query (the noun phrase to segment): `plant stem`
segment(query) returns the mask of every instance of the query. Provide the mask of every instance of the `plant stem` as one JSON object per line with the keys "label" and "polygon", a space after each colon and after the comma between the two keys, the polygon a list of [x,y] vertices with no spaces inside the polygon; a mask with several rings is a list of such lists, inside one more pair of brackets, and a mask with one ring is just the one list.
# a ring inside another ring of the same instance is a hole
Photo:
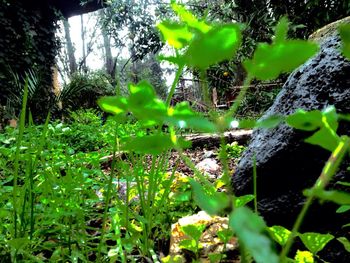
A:
{"label": "plant stem", "polygon": [[251,77],[253,76],[248,75],[245,80],[243,84],[243,86],[235,100],[234,104],[230,107],[230,109],[226,112],[225,117],[231,117],[235,114],[238,109],[238,108],[246,93],[253,78]]}
{"label": "plant stem", "polygon": [[256,153],[254,153],[253,160],[253,186],[254,202],[254,210],[257,215],[258,213],[257,196],[257,176],[256,159]]}
{"label": "plant stem", "polygon": [[182,74],[184,67],[184,65],[179,65],[179,67],[176,73],[175,77],[168,95],[166,101],[166,105],[169,107],[171,103],[171,100],[175,92],[176,87],[179,80]]}
{"label": "plant stem", "polygon": [[21,112],[20,117],[19,134],[17,140],[16,150],[15,155],[14,167],[13,192],[13,199],[14,219],[14,238],[17,238],[17,233],[18,229],[17,222],[17,200],[18,182],[19,164],[20,154],[20,150],[24,132],[26,115],[27,102],[28,98],[28,81],[29,83],[28,76],[25,81],[23,99]]}
{"label": "plant stem", "polygon": [[303,206],[301,211],[298,216],[291,233],[284,248],[283,249],[280,255],[280,261],[285,262],[289,251],[292,245],[294,238],[296,237],[300,227],[307,212],[312,203],[315,198],[315,191],[321,191],[325,188],[332,178],[336,172],[344,156],[348,151],[350,144],[350,137],[346,136],[342,136],[336,148],[332,153],[325,165],[319,177],[314,185],[311,189],[310,194],[306,200]]}
{"label": "plant stem", "polygon": [[105,207],[103,215],[102,224],[101,235],[100,240],[97,251],[97,261],[99,262],[103,261],[101,259],[101,253],[102,245],[105,233],[106,224],[108,213],[109,204],[111,196],[112,186],[113,188],[113,177],[116,167],[116,153],[119,147],[117,140],[117,131],[115,131],[113,150],[113,154],[112,161],[110,177],[109,178],[107,191],[105,203]]}

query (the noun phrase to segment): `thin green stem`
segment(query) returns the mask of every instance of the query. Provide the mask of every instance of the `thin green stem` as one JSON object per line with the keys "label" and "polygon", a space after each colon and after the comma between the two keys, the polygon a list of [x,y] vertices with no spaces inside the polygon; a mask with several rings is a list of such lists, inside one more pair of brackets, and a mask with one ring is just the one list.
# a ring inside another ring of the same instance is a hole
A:
{"label": "thin green stem", "polygon": [[117,131],[115,131],[115,136],[113,148],[112,161],[110,176],[109,178],[108,185],[105,202],[105,207],[103,215],[102,224],[101,235],[100,240],[97,251],[97,258],[100,263],[101,261],[101,253],[102,245],[104,238],[107,218],[108,216],[109,203],[110,203],[112,189],[113,187],[113,179],[116,167],[116,154],[118,150],[119,146],[117,142]]}
{"label": "thin green stem", "polygon": [[248,75],[245,80],[243,84],[243,86],[235,100],[234,104],[230,107],[230,109],[226,112],[225,117],[231,117],[235,114],[239,107],[241,102],[246,94],[246,93],[253,78],[252,76]]}
{"label": "thin green stem", "polygon": [[210,94],[209,89],[207,78],[207,74],[206,70],[201,70],[200,72],[201,86],[203,97],[204,102],[209,108],[209,109],[213,110],[214,106],[210,98]]}
{"label": "thin green stem", "polygon": [[288,254],[293,242],[295,237],[296,237],[300,227],[307,212],[312,203],[315,198],[315,192],[324,190],[327,185],[331,180],[336,172],[343,158],[348,151],[350,146],[350,137],[346,136],[342,136],[336,148],[332,153],[325,165],[319,177],[314,185],[311,189],[310,194],[306,200],[303,206],[301,211],[298,216],[291,233],[289,237],[285,246],[281,252],[280,257],[280,262],[285,262]]}
{"label": "thin green stem", "polygon": [[177,71],[173,82],[170,90],[166,100],[166,105],[169,107],[171,103],[171,100],[175,92],[176,87],[179,80],[182,74],[184,67],[184,65],[180,65]]}
{"label": "thin green stem", "polygon": [[18,227],[17,224],[17,210],[18,180],[19,168],[20,150],[24,132],[26,115],[27,102],[28,98],[28,78],[26,78],[24,88],[24,92],[23,96],[22,107],[20,117],[19,133],[18,135],[16,148],[14,166],[13,192],[13,199],[14,221],[14,238],[17,238]]}
{"label": "thin green stem", "polygon": [[258,213],[257,196],[257,174],[256,157],[256,153],[254,153],[253,160],[253,186],[254,202],[254,210],[257,215]]}

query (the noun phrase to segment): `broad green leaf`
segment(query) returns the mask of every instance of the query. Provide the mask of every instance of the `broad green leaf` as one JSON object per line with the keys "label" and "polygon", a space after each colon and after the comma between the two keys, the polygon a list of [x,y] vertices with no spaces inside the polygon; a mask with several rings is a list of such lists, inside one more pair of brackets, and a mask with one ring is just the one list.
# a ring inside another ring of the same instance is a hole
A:
{"label": "broad green leaf", "polygon": [[214,263],[221,262],[221,261],[223,257],[224,256],[220,253],[210,253],[209,252],[208,257],[210,261],[210,263]]}
{"label": "broad green leaf", "polygon": [[232,229],[228,228],[227,229],[223,229],[218,231],[217,234],[218,238],[224,243],[228,243],[231,238],[232,238],[234,233],[233,233]]}
{"label": "broad green leaf", "polygon": [[241,207],[236,209],[230,214],[229,219],[229,224],[230,226],[236,234],[240,241],[250,253],[253,257],[257,263],[267,263],[265,262],[274,263],[278,263],[279,259],[276,253],[272,249],[272,244],[269,238],[262,233],[266,230],[266,225],[262,218],[254,213],[246,207]]}
{"label": "broad green leaf", "polygon": [[172,22],[168,21],[163,21],[157,25],[157,27],[160,31],[164,41],[165,42],[177,49],[180,49],[188,45],[191,40],[193,36],[193,34],[189,31],[187,26]]}
{"label": "broad green leaf", "polygon": [[192,110],[189,105],[188,102],[182,102],[180,103],[179,103],[173,108],[168,109],[168,115],[167,122],[179,127],[180,128],[191,128],[197,131],[206,132],[215,132],[216,128],[215,124],[204,117],[200,114]]}
{"label": "broad green leaf", "polygon": [[308,131],[312,131],[321,128],[311,136],[304,141],[308,142],[308,143],[320,146],[325,149],[332,151],[337,147],[340,140],[339,136],[335,133],[338,127],[338,116],[334,107],[333,106],[326,108],[323,112],[316,110],[307,112],[303,110],[299,110],[295,113],[287,117],[286,122],[291,126],[295,128]]}
{"label": "broad green leaf", "polygon": [[191,178],[190,183],[192,187],[194,195],[194,199],[196,203],[202,210],[206,211],[209,215],[213,215],[217,214],[221,211],[228,206],[229,202],[227,195],[225,193],[221,192],[208,193],[201,184],[200,184],[192,179]]}
{"label": "broad green leaf", "polygon": [[332,190],[326,191],[327,190],[316,189],[312,190],[308,189],[310,190],[304,190],[304,194],[307,196],[311,195],[311,194],[318,198],[322,200],[329,201],[336,203],[340,205],[350,205],[350,195],[349,193]]}
{"label": "broad green leaf", "polygon": [[122,150],[126,151],[130,151],[138,153],[159,154],[171,149],[174,147],[173,141],[172,141],[170,136],[169,135],[161,134],[155,134],[157,135],[152,135],[140,137],[129,137],[125,139],[121,147]]}
{"label": "broad green leaf", "polygon": [[238,121],[238,127],[242,129],[250,129],[255,127],[257,121],[253,119],[243,119]]}
{"label": "broad green leaf", "polygon": [[225,60],[231,59],[236,52],[241,42],[241,33],[238,24],[227,24],[225,25],[218,25],[214,27],[206,33],[197,33],[196,35],[190,44],[184,56],[186,60],[188,65],[194,67],[204,70],[210,66]]}
{"label": "broad green leaf", "polygon": [[307,233],[299,234],[299,236],[303,243],[309,251],[313,253],[314,254],[316,254],[324,248],[328,242],[335,238],[334,237],[334,236],[330,234],[323,234],[317,233],[309,232]]}
{"label": "broad green leaf", "polygon": [[287,17],[282,17],[276,26],[275,31],[275,37],[274,41],[275,43],[279,42],[283,42],[286,38],[287,40],[288,26],[289,23]]}
{"label": "broad green leaf", "polygon": [[286,119],[287,124],[294,128],[307,131],[311,131],[315,130],[321,126],[322,126],[322,112],[318,110],[308,111],[308,112],[301,109],[299,109],[293,114],[289,115]]}
{"label": "broad green leaf", "polygon": [[234,207],[236,208],[244,206],[251,201],[254,200],[254,195],[245,195],[243,196],[235,197],[234,202]]}
{"label": "broad green leaf", "polygon": [[317,52],[318,48],[317,44],[301,40],[286,40],[286,41],[274,43],[270,45],[265,43],[260,43],[255,51],[252,59],[244,61],[244,66],[250,75],[260,80],[272,80],[277,78],[282,73],[288,73],[305,62]]}
{"label": "broad green leaf", "polygon": [[108,97],[103,97],[98,100],[98,104],[101,108],[104,111],[109,113],[116,114],[116,115],[121,114],[127,112],[128,102],[126,98],[114,96],[106,96]]}
{"label": "broad green leaf", "polygon": [[206,227],[206,225],[202,224],[197,225],[195,224],[190,224],[188,225],[182,226],[181,229],[184,233],[192,238],[197,241],[199,240],[203,232]]}
{"label": "broad green leaf", "polygon": [[331,151],[331,152],[335,150],[338,145],[340,141],[340,137],[335,133],[335,131],[326,127],[323,127],[318,131],[313,134],[313,135],[306,139],[305,138],[305,142],[316,145],[320,146],[325,149]]}
{"label": "broad green leaf", "polygon": [[341,205],[336,211],[336,213],[344,213],[350,210],[350,205]]}
{"label": "broad green leaf", "polygon": [[208,32],[211,28],[207,23],[203,21],[199,21],[191,12],[187,10],[184,6],[176,4],[177,3],[172,3],[171,6],[175,13],[177,13],[177,14],[182,22],[186,23],[189,27],[196,29],[204,33]]}
{"label": "broad green leaf", "polygon": [[145,125],[149,125],[162,124],[167,115],[167,108],[164,102],[157,98],[156,94],[152,85],[145,81],[140,81],[137,85],[129,84],[130,95],[128,99],[128,110],[132,112],[135,117],[139,120]]}
{"label": "broad green leaf", "polygon": [[279,125],[284,119],[284,117],[279,115],[275,115],[262,119],[258,120],[255,125],[255,128],[264,128],[268,129],[269,128],[273,128]]}
{"label": "broad green leaf", "polygon": [[268,230],[270,234],[275,241],[282,246],[284,246],[289,238],[291,231],[281,226],[276,225],[276,226],[269,227]]}
{"label": "broad green leaf", "polygon": [[342,51],[343,55],[349,59],[350,59],[350,24],[344,24],[339,27],[339,31],[342,42]]}
{"label": "broad green leaf", "polygon": [[350,253],[350,241],[345,237],[340,237],[336,239],[338,240],[338,241],[343,244],[344,247],[346,251]]}
{"label": "broad green leaf", "polygon": [[177,57],[172,56],[169,56],[159,55],[158,58],[159,61],[167,61],[167,62],[175,64],[180,66],[185,64],[186,63],[185,59],[181,56],[175,56]]}
{"label": "broad green leaf", "polygon": [[197,252],[197,245],[196,240],[192,239],[184,239],[186,240],[181,240],[179,244],[179,247],[183,249],[186,249],[195,253]]}
{"label": "broad green leaf", "polygon": [[295,258],[295,263],[315,263],[314,258],[312,253],[308,251],[303,251],[297,250],[297,252]]}

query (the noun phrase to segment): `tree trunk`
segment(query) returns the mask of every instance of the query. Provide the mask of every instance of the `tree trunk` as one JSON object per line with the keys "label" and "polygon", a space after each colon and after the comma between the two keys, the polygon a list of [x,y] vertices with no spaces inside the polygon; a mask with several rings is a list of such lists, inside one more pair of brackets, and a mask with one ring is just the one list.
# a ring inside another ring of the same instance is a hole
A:
{"label": "tree trunk", "polygon": [[74,52],[74,48],[71,39],[70,32],[70,28],[69,24],[68,19],[64,18],[63,21],[65,33],[66,43],[68,57],[69,65],[69,71],[68,75],[70,75],[70,76],[77,71],[77,65]]}
{"label": "tree trunk", "polygon": [[82,60],[81,64],[83,72],[85,73],[87,72],[86,59],[87,55],[86,54],[85,44],[86,46],[85,39],[85,31],[84,24],[83,15],[80,15],[81,21],[81,31],[82,47]]}
{"label": "tree trunk", "polygon": [[[113,80],[115,79],[115,69],[114,60],[112,54],[111,48],[110,37],[104,25],[102,23],[101,28],[101,30],[103,38],[104,47],[105,55],[105,66],[106,72],[110,75]],[[99,12],[103,22],[103,19],[104,15],[105,15],[103,10],[100,10]]]}

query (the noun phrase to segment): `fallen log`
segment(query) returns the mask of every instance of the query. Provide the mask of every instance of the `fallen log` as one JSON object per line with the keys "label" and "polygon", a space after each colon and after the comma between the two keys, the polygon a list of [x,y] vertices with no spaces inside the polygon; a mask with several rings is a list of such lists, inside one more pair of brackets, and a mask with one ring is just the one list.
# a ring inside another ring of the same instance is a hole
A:
{"label": "fallen log", "polygon": [[[218,134],[191,134],[183,136],[185,137],[183,138],[192,143],[191,149],[192,148],[196,148],[198,147],[203,148],[204,146],[207,148],[218,147],[220,144],[220,135]],[[245,145],[250,140],[252,132],[252,130],[232,130],[234,131],[229,131],[224,133],[224,137],[226,141],[226,143],[229,143],[236,142],[241,145]]]}

